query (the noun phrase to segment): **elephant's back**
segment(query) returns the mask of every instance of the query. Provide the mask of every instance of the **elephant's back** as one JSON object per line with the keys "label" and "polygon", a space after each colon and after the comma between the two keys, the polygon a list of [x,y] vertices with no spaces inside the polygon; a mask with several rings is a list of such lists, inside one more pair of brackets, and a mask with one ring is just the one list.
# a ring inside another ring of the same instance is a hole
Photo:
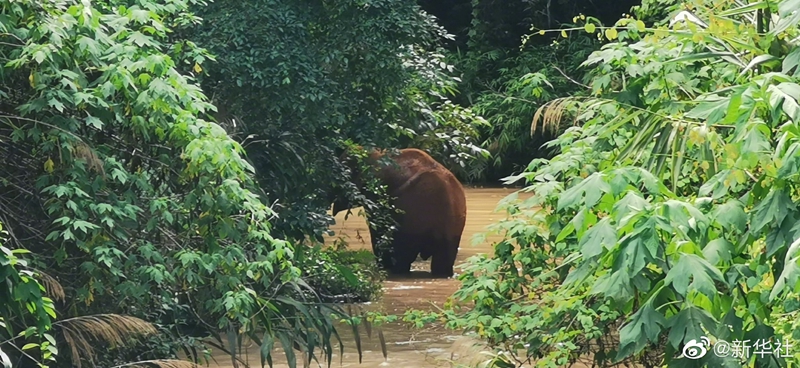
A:
{"label": "elephant's back", "polygon": [[395,185],[389,185],[393,195],[398,197],[396,205],[410,215],[406,217],[406,226],[419,230],[426,229],[437,231],[453,232],[448,237],[460,235],[466,222],[466,194],[462,185],[452,172],[438,162],[425,152],[417,149],[405,149],[392,159],[398,164],[395,170],[401,170],[393,173]]}
{"label": "elephant's back", "polygon": [[399,154],[392,159],[402,167],[407,168],[414,172],[431,170],[448,172],[450,171],[427,153],[421,150],[413,148],[401,149]]}

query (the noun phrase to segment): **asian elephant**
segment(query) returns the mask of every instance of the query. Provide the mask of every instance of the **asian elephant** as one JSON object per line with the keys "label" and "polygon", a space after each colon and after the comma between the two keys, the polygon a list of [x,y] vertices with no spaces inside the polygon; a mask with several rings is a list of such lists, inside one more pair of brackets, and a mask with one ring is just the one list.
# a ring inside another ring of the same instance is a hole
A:
{"label": "asian elephant", "polygon": [[[398,154],[390,155],[387,160],[379,160],[387,155],[386,151],[372,150],[367,159],[370,166],[377,169],[376,174],[381,183],[386,185],[389,196],[393,199],[394,206],[403,212],[393,216],[398,226],[393,238],[392,248],[393,262],[385,260],[383,266],[393,273],[406,274],[410,272],[411,263],[420,255],[423,260],[431,258],[431,275],[435,277],[451,277],[466,219],[466,197],[462,185],[450,171],[422,150],[410,148],[400,150]],[[348,201],[340,197],[335,199],[333,207],[333,215],[353,207]],[[363,192],[363,185],[360,180],[361,173],[355,170],[351,160],[352,182]],[[381,236],[370,227],[373,249],[377,256],[376,240]]]}

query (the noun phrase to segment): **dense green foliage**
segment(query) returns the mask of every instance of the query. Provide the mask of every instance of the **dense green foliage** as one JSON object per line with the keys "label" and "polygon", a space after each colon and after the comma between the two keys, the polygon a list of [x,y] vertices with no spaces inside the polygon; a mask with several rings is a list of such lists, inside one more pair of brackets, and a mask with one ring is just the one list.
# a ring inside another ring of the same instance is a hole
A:
{"label": "dense green foliage", "polygon": [[[182,321],[191,320],[213,334],[249,335],[262,345],[265,360],[271,361],[272,346],[283,346],[291,362],[295,359],[293,344],[314,358],[320,352],[332,354],[333,310],[304,292],[307,286],[294,262],[294,246],[271,236],[269,220],[275,215],[259,196],[252,166],[243,157],[243,149],[222,127],[203,118],[214,109],[191,77],[182,71],[203,63],[205,52],[192,43],[170,37],[170,29],[183,27],[198,21],[190,12],[190,1],[132,3],[111,0],[96,2],[29,1],[3,2],[0,8],[3,29],[0,53],[2,60],[2,116],[0,122],[2,220],[9,230],[7,249],[30,252],[27,262],[2,262],[15,298],[3,301],[5,330],[0,333],[3,352],[22,367],[35,363],[11,337],[28,326],[39,326],[42,334],[50,322],[41,314],[49,308],[29,272],[42,269],[67,294],[56,307],[63,322],[95,314],[118,313],[160,324],[174,345],[190,341],[180,337]],[[73,349],[60,349],[57,366],[67,366],[91,359],[91,350],[80,345],[81,339],[71,339],[65,322],[58,332]],[[162,358],[160,349],[144,348],[137,356],[143,360]],[[97,329],[85,328],[84,333],[103,340]],[[35,319],[10,301],[14,300],[27,307]],[[120,363],[121,354],[102,365]],[[27,272],[17,283],[13,272]],[[115,322],[96,322],[107,328]],[[231,348],[235,338],[224,344]]]}
{"label": "dense green foliage", "polygon": [[[112,366],[176,357],[179,350],[197,360],[209,351],[199,338],[218,349],[233,351],[244,335],[261,344],[262,359],[271,364],[273,348],[283,348],[291,365],[296,362],[295,348],[315,360],[320,351],[329,358],[338,335],[333,322],[344,310],[320,302],[332,300],[366,300],[380,295],[382,275],[370,254],[304,246],[319,241],[332,219],[326,214],[333,188],[347,187],[348,173],[335,158],[346,145],[425,148],[455,171],[466,171],[471,161],[487,156],[475,143],[483,119],[451,100],[457,82],[436,45],[444,34],[432,19],[411,2],[395,1],[297,3],[292,1],[78,1],[1,1],[0,68],[0,220],[10,230],[3,244],[2,273],[9,280],[2,306],[1,360],[25,367],[54,357],[56,344],[63,347],[53,367],[91,363]],[[384,198],[360,204],[387,212],[373,226],[392,226],[382,221],[391,209]],[[139,335],[148,337],[139,346],[128,341]],[[111,348],[128,345],[125,350],[96,349],[95,343]]]}
{"label": "dense green foliage", "polygon": [[[37,275],[29,269],[27,260],[19,256],[28,252],[23,249],[10,249],[4,245],[7,240],[8,234],[0,222],[0,277],[5,281],[6,287],[0,290],[0,300],[4,301],[0,306],[0,328],[4,329],[3,340],[16,336],[22,343],[16,342],[24,351],[36,348],[41,352],[39,359],[46,361],[54,360],[57,350],[53,339],[49,332],[52,327],[52,322],[56,317],[52,300],[45,295],[45,289],[37,280]],[[6,368],[14,367],[12,359],[0,346],[0,363]],[[21,326],[16,324],[22,322]]]}
{"label": "dense green foliage", "polygon": [[197,14],[205,20],[184,33],[196,43],[205,46],[217,57],[218,63],[203,66],[208,75],[203,78],[203,89],[213,93],[215,104],[225,107],[218,117],[240,137],[256,170],[258,179],[269,201],[277,201],[275,232],[299,240],[309,235],[319,241],[331,218],[325,214],[330,206],[327,187],[318,183],[342,183],[348,178],[332,168],[345,141],[365,146],[392,147],[416,146],[429,148],[432,154],[455,169],[484,153],[472,143],[477,134],[473,125],[482,123],[470,111],[449,102],[448,97],[454,93],[454,82],[447,66],[436,52],[444,31],[413,2],[393,0],[307,3],[287,0],[255,1],[224,0],[197,7]]}
{"label": "dense green foliage", "polygon": [[[493,181],[514,172],[507,183],[524,183],[534,196],[522,202],[513,196],[500,206],[510,215],[491,229],[504,235],[492,254],[473,257],[460,277],[461,287],[439,314],[412,313],[409,320],[443,319],[450,328],[472,332],[498,350],[497,366],[560,366],[587,355],[603,366],[622,360],[652,366],[790,366],[800,353],[721,358],[709,351],[720,342],[771,340],[770,347],[800,339],[800,240],[797,184],[800,106],[799,2],[704,0],[685,5],[673,0],[651,0],[611,26],[603,25],[615,7],[593,8],[591,0],[461,1],[460,19],[440,19],[441,24],[460,25],[454,44],[435,20],[412,1],[390,0],[332,2],[156,0],[0,1],[0,278],[0,362],[4,366],[121,366],[186,356],[201,361],[211,347],[233,352],[245,336],[259,344],[264,364],[280,348],[293,366],[300,354],[331,357],[339,336],[334,321],[347,315],[330,301],[364,302],[380,297],[384,276],[373,253],[320,246],[332,218],[327,214],[334,193],[370,210],[372,228],[389,229],[391,206],[376,180],[365,180],[366,193],[357,190],[339,154],[357,147],[423,147],[465,181]],[[679,7],[692,10],[708,27],[682,22],[670,26],[668,14]],[[708,353],[696,361],[682,356],[693,343],[703,344]]]}
{"label": "dense green foliage", "polygon": [[[616,20],[621,12],[627,12],[637,1],[621,1],[609,4],[580,0],[537,0],[518,2],[491,0],[450,0],[455,4],[448,13],[440,1],[435,4],[423,0],[427,8],[446,16],[454,16],[458,19],[442,19],[442,23],[459,36],[447,55],[461,78],[455,100],[484,117],[490,123],[479,128],[481,145],[492,154],[491,160],[474,162],[467,175],[460,175],[461,180],[496,185],[500,179],[512,172],[519,174],[533,158],[549,158],[556,153],[541,146],[557,135],[557,131],[531,131],[530,124],[533,111],[553,98],[587,94],[588,88],[570,77],[578,75],[579,66],[589,53],[597,49],[601,43],[589,35],[571,35],[569,39],[549,34],[531,36],[525,35],[533,28],[569,27],[576,22],[576,14],[587,13],[608,21]],[[471,16],[464,17],[465,12]]]}
{"label": "dense green foliage", "polygon": [[[559,366],[587,353],[599,364],[632,359],[647,366],[782,367],[800,358],[794,345],[798,335],[798,262],[797,159],[800,86],[798,82],[798,7],[796,1],[738,3],[734,1],[708,0],[687,5],[708,27],[682,21],[670,28],[664,20],[649,29],[642,21],[627,17],[608,28],[588,18],[583,31],[601,34],[611,41],[585,59],[586,84],[591,86],[591,96],[556,99],[538,112],[535,124],[549,126],[579,122],[548,144],[560,152],[550,160],[533,160],[527,171],[508,180],[524,180],[534,197],[523,202],[511,197],[503,206],[511,217],[493,226],[506,237],[494,246],[494,254],[472,258],[461,278],[462,286],[443,315],[451,328],[471,330],[504,352],[505,367],[532,361],[536,366]],[[729,350],[727,358],[711,352],[721,342],[749,344],[748,354]],[[649,14],[659,2],[653,0],[641,8]],[[699,352],[697,343],[707,352],[698,359],[686,358]]]}

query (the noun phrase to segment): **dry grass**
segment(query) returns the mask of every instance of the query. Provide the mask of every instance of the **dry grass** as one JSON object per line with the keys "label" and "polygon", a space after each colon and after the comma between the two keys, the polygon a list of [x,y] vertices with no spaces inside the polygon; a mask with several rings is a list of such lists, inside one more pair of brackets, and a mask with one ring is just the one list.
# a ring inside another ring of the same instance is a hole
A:
{"label": "dry grass", "polygon": [[64,301],[66,297],[64,290],[60,283],[54,278],[46,273],[39,270],[34,271],[38,274],[39,278],[47,293],[53,300]]}
{"label": "dry grass", "polygon": [[61,328],[64,338],[72,353],[72,359],[74,366],[81,368],[81,360],[86,359],[93,363],[95,353],[92,343],[96,341],[104,342],[113,348],[124,345],[127,339],[157,333],[156,328],[151,324],[138,318],[113,314],[99,314],[72,318],[56,322],[55,325]]}
{"label": "dry grass", "polygon": [[556,132],[559,130],[562,119],[568,105],[572,102],[574,102],[574,98],[570,97],[563,97],[548,102],[543,105],[535,112],[531,125],[531,135],[534,135],[541,119],[541,128],[543,132],[549,130],[552,132]]}
{"label": "dry grass", "polygon": [[199,365],[191,362],[179,360],[165,360],[153,360],[130,363],[113,367],[114,368],[121,368],[125,367],[136,368],[200,368]]}
{"label": "dry grass", "polygon": [[87,169],[92,170],[99,174],[105,178],[105,174],[103,161],[99,158],[92,148],[83,142],[79,142],[74,146],[69,148],[74,158],[86,160]]}

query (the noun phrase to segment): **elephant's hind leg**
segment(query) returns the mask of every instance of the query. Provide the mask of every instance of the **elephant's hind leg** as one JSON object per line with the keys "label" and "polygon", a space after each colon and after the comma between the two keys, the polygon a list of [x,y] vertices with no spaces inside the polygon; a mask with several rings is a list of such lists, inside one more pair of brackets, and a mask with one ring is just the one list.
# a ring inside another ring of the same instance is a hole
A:
{"label": "elephant's hind leg", "polygon": [[454,272],[454,266],[460,241],[460,238],[456,239],[452,239],[442,244],[432,256],[431,265],[431,276],[438,277],[448,278],[453,276]]}
{"label": "elephant's hind leg", "polygon": [[415,235],[399,232],[395,236],[393,246],[393,264],[390,269],[393,274],[409,274],[411,271],[411,265],[416,259],[419,254],[419,237]]}

